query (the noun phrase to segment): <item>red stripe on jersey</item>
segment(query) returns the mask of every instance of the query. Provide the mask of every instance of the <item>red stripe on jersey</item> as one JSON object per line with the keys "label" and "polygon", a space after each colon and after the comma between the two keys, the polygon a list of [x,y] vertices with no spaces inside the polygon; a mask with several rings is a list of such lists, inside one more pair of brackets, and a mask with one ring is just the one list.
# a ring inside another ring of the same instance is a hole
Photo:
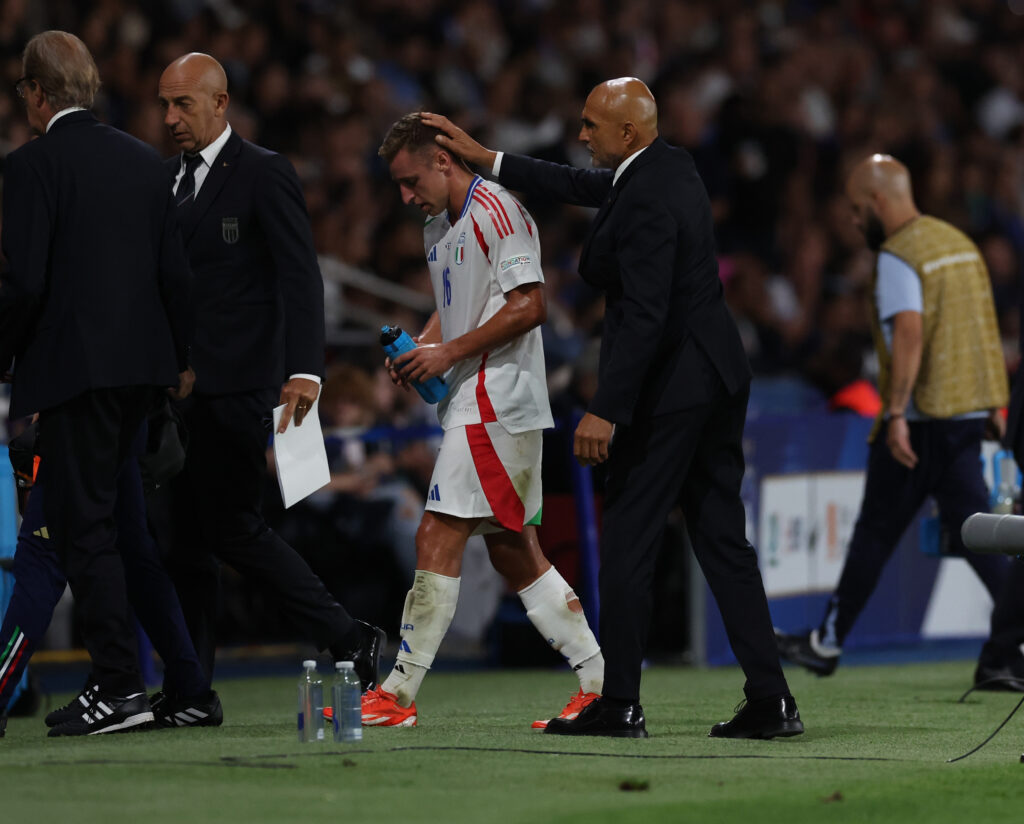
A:
{"label": "red stripe on jersey", "polygon": [[499,238],[504,238],[507,233],[500,219],[495,212],[491,204],[481,196],[474,193],[472,200],[478,203],[486,209],[498,234]]}
{"label": "red stripe on jersey", "polygon": [[489,247],[485,240],[482,232],[472,215],[470,215],[475,235],[478,242],[489,263],[490,263],[489,251]]}
{"label": "red stripe on jersey", "polygon": [[481,418],[481,423],[494,422],[497,418],[485,387],[485,371],[487,359],[489,353],[485,352],[482,357],[481,363],[478,373],[478,378],[476,390],[476,396]]}
{"label": "red stripe on jersey", "polygon": [[527,214],[521,205],[516,200],[516,205],[527,227],[529,233],[532,238],[533,235],[533,228],[530,220]]}
{"label": "red stripe on jersey", "polygon": [[508,235],[514,233],[514,229],[506,211],[498,196],[494,193],[487,189],[482,185],[477,187],[476,193],[487,199],[493,206],[495,211],[502,223],[506,227]]}
{"label": "red stripe on jersey", "polygon": [[472,458],[483,490],[495,518],[501,526],[517,533],[521,533],[525,519],[525,506],[516,491],[497,453],[484,424],[468,424],[465,429]]}

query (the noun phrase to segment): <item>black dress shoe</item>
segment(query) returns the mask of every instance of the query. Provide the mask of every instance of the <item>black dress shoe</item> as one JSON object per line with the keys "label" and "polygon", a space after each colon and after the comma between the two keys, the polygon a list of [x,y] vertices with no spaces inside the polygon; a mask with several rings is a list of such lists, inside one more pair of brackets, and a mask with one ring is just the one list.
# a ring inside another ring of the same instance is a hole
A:
{"label": "black dress shoe", "polygon": [[828,655],[821,654],[815,646],[817,639],[817,630],[800,634],[786,634],[775,628],[775,636],[779,655],[782,659],[799,665],[819,676],[827,676],[832,674],[837,668],[839,661],[839,652]]}
{"label": "black dress shoe", "polygon": [[355,647],[350,649],[338,649],[332,646],[331,653],[336,661],[349,660],[353,662],[355,671],[360,679],[363,693],[379,684],[379,664],[381,651],[386,641],[386,633],[381,629],[364,622],[356,620],[355,624],[359,640]]}
{"label": "black dress shoe", "polygon": [[1024,658],[999,666],[986,666],[979,663],[975,671],[974,678],[975,689],[981,691],[1001,691],[1024,692]]}
{"label": "black dress shoe", "polygon": [[638,738],[648,738],[643,710],[639,703],[623,705],[612,705],[605,699],[599,697],[586,706],[575,719],[552,718],[544,730],[544,734],[599,736]]}
{"label": "black dress shoe", "polygon": [[742,704],[731,721],[718,723],[709,731],[709,737],[744,739],[770,739],[776,737],[787,737],[802,734],[804,729],[793,695],[786,694],[772,698],[759,700]]}

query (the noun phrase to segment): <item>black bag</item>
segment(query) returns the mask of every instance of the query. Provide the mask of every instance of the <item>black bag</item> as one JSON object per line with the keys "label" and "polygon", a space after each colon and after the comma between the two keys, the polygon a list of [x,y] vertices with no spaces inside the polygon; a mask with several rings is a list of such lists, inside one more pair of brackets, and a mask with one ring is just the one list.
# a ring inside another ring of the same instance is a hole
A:
{"label": "black bag", "polygon": [[144,491],[147,495],[167,483],[181,471],[184,465],[188,441],[188,434],[186,426],[179,412],[169,399],[165,398],[148,417],[148,434],[145,452],[138,457]]}

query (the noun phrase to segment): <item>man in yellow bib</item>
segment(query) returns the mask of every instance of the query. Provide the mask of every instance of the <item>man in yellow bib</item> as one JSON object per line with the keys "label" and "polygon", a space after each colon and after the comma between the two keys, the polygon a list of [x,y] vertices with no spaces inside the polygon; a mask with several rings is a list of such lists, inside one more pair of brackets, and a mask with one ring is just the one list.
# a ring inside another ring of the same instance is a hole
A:
{"label": "man in yellow bib", "polygon": [[[876,585],[883,568],[926,496],[934,496],[949,534],[951,550],[968,561],[995,600],[1005,578],[1005,559],[968,553],[960,538],[960,526],[971,513],[988,510],[988,492],[982,473],[980,450],[983,435],[1001,436],[1003,423],[998,411],[1008,400],[1008,385],[988,273],[978,249],[968,237],[948,223],[920,213],[915,204],[907,168],[891,156],[875,154],[857,164],[845,187],[857,224],[868,246],[879,253],[873,280],[873,331],[879,363],[879,387],[883,405],[871,435],[864,497],[841,577],[819,627],[803,635],[776,634],[781,656],[820,675],[830,675],[838,665],[842,644]],[[982,664],[995,655],[990,640],[982,654]]]}

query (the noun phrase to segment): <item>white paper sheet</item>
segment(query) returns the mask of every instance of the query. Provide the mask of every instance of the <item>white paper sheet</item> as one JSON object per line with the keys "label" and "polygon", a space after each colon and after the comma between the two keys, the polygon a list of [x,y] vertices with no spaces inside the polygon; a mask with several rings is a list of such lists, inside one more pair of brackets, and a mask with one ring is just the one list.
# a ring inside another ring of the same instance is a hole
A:
{"label": "white paper sheet", "polygon": [[277,430],[285,404],[273,409],[274,440],[273,445],[277,475],[284,506],[288,508],[329,483],[330,474],[318,412],[318,398],[305,416],[301,426],[295,426],[294,419],[283,434],[278,434]]}

